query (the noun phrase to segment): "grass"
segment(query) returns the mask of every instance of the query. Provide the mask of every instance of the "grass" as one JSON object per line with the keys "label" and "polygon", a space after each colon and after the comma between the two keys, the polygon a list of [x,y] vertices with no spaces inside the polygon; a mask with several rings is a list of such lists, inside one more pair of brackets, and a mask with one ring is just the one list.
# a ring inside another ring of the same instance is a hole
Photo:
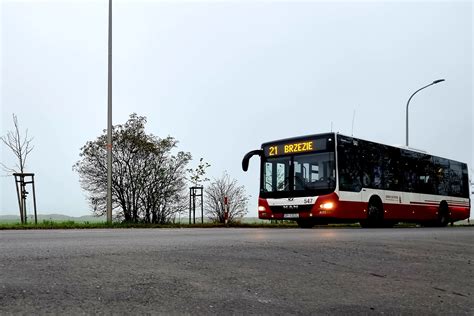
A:
{"label": "grass", "polygon": [[117,222],[110,224],[103,222],[86,222],[64,221],[44,220],[35,225],[34,223],[22,224],[18,222],[0,222],[0,230],[10,230],[33,229],[90,229],[113,228],[119,229],[120,228],[204,228],[227,227],[252,227],[257,228],[268,227],[291,228],[297,227],[296,223],[285,222],[276,224],[270,223],[233,223],[228,225],[211,223],[197,224],[172,224],[174,223],[166,224],[156,224],[134,223],[121,223]]}
{"label": "grass", "polygon": [[[217,228],[221,227],[242,228],[296,228],[298,227],[295,222],[287,221],[279,221],[275,223],[269,222],[256,222],[250,223],[246,222],[236,223],[232,223],[228,225],[211,223],[197,224],[185,224],[181,223],[159,224],[131,223],[121,223],[117,222],[110,224],[103,222],[78,222],[69,220],[63,221],[44,220],[35,225],[34,223],[22,224],[18,222],[0,222],[0,230],[22,230],[35,229],[39,230],[58,229],[115,229],[138,228]],[[359,224],[328,224],[330,225],[316,226],[320,228],[359,228]],[[394,227],[401,228],[417,227],[417,225],[412,223],[400,223]],[[474,225],[455,225],[455,227],[466,226],[474,227]]]}

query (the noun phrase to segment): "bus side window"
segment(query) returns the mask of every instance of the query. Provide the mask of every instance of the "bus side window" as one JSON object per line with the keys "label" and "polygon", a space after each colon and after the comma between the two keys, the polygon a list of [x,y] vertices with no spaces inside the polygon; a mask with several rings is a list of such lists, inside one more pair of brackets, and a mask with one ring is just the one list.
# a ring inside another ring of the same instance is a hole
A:
{"label": "bus side window", "polygon": [[417,159],[416,153],[410,152],[405,151],[402,157],[403,174],[402,181],[403,179],[402,186],[402,190],[409,192],[417,192],[418,188],[418,175],[417,170],[418,168],[417,163]]}
{"label": "bus side window", "polygon": [[462,177],[463,179],[462,171],[462,167],[461,163],[451,161],[450,165],[451,169],[450,178],[450,195],[455,196],[462,196]]}
{"label": "bus side window", "polygon": [[339,184],[340,190],[345,191],[358,192],[362,189],[361,170],[361,158],[360,147],[358,143],[355,143],[339,135],[340,139],[338,143],[339,175]]}
{"label": "bus side window", "polygon": [[428,194],[434,194],[435,190],[433,184],[431,157],[428,155],[420,155],[418,158],[417,173],[418,177],[417,179],[418,187],[416,188],[416,192]]}
{"label": "bus side window", "polygon": [[434,159],[435,173],[435,177],[436,193],[442,195],[448,195],[450,190],[449,186],[450,182],[449,169],[449,161],[445,159],[436,157]]}
{"label": "bus side window", "polygon": [[470,188],[469,187],[469,180],[467,166],[466,164],[462,164],[462,197],[469,197],[470,193],[469,192]]}
{"label": "bus side window", "polygon": [[399,175],[400,165],[400,150],[397,148],[393,148],[387,147],[386,152],[387,156],[383,157],[383,163],[382,161],[383,169],[383,188],[389,190],[400,190],[400,179]]}

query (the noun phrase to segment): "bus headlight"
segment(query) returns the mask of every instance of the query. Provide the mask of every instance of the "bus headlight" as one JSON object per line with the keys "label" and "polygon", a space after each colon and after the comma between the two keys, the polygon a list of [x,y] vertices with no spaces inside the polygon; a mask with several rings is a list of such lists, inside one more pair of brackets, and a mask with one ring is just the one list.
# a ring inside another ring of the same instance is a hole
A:
{"label": "bus headlight", "polygon": [[263,212],[267,210],[266,209],[264,206],[259,206],[258,209],[259,212]]}
{"label": "bus headlight", "polygon": [[334,203],[332,202],[325,202],[327,203],[320,204],[320,208],[326,210],[330,210],[334,208]]}

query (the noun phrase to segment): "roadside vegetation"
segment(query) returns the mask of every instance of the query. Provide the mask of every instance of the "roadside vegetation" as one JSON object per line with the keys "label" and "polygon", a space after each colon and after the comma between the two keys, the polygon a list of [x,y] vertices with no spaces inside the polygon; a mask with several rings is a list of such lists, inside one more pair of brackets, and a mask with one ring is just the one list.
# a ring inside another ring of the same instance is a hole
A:
{"label": "roadside vegetation", "polygon": [[208,222],[196,224],[178,223],[166,223],[162,224],[144,223],[118,222],[114,222],[111,224],[104,222],[86,222],[64,221],[53,221],[45,220],[35,225],[34,223],[28,224],[22,224],[18,222],[0,222],[0,230],[31,229],[101,229],[140,228],[218,228],[222,227],[237,228],[297,228],[298,226],[293,222],[280,222],[276,223],[264,222],[231,222],[227,225],[222,223]]}
{"label": "roadside vegetation", "polygon": [[[0,230],[25,230],[34,229],[38,230],[59,229],[116,229],[139,228],[170,228],[174,229],[187,228],[267,228],[298,228],[296,222],[290,221],[258,221],[260,220],[232,222],[227,224],[212,222],[206,222],[202,224],[172,223],[172,222],[163,224],[143,223],[117,222],[110,224],[103,222],[92,222],[64,221],[44,220],[36,225],[34,223],[24,224],[17,222],[8,221],[4,222],[0,222]],[[315,226],[315,229],[336,228],[360,228],[360,224],[331,224],[327,225]],[[421,226],[413,223],[400,223],[395,226],[397,228],[412,228]],[[456,227],[474,227],[473,223],[461,222],[453,226]]]}
{"label": "roadside vegetation", "polygon": [[[192,159],[191,153],[178,150],[178,140],[170,136],[162,138],[145,131],[147,121],[146,117],[132,113],[126,123],[113,126],[112,136],[113,140],[112,183],[112,206],[115,220],[124,223],[142,224],[169,225],[188,211],[190,206],[190,186],[203,188],[203,183],[210,180],[205,177],[206,170],[210,165],[201,158],[195,170],[188,167]],[[81,148],[80,159],[72,168],[79,174],[81,187],[85,192],[94,215],[103,216],[106,211],[107,185],[107,136],[105,131],[94,140],[89,141]],[[213,179],[204,191],[204,202],[202,206],[208,220],[217,223],[224,223],[224,198],[228,200],[227,218],[229,222],[236,222],[246,215],[248,198],[243,187],[238,185],[236,180],[224,173],[221,179]],[[197,205],[196,209],[200,209],[201,205]]]}

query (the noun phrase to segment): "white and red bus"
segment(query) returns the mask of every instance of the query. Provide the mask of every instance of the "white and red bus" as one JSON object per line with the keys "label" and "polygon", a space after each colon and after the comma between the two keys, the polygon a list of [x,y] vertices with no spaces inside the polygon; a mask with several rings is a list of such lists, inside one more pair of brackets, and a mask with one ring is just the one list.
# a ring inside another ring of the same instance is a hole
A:
{"label": "white and red bus", "polygon": [[467,167],[465,163],[430,155],[416,150],[395,147],[346,136],[336,133],[327,133],[279,140],[262,144],[261,149],[252,151],[246,154],[242,162],[243,171],[247,171],[250,158],[255,155],[260,156],[260,187],[258,213],[259,219],[280,220],[296,220],[300,227],[309,228],[317,224],[344,222],[358,222],[364,227],[389,227],[399,222],[414,222],[427,225],[446,226],[448,223],[469,218],[470,212],[469,184]]}

